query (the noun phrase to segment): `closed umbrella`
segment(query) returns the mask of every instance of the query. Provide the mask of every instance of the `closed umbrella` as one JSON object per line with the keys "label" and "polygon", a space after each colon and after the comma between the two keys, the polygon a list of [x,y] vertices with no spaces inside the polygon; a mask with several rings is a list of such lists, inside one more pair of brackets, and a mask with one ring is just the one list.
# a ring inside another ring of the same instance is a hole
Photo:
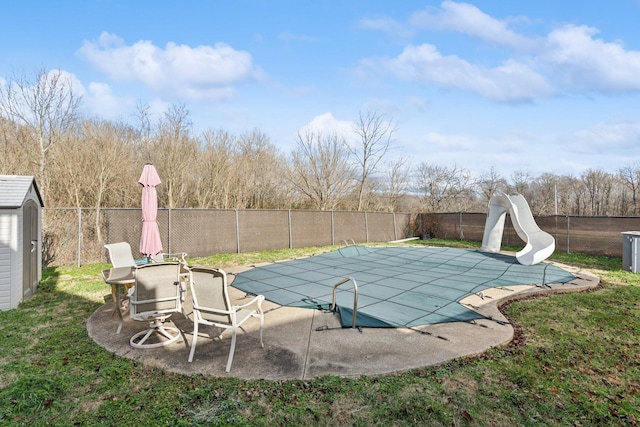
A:
{"label": "closed umbrella", "polygon": [[156,187],[161,181],[154,166],[148,163],[144,167],[139,182],[142,186],[142,197],[141,201],[143,222],[140,243],[140,253],[148,257],[162,252],[162,244],[159,230],[157,222],[157,194]]}

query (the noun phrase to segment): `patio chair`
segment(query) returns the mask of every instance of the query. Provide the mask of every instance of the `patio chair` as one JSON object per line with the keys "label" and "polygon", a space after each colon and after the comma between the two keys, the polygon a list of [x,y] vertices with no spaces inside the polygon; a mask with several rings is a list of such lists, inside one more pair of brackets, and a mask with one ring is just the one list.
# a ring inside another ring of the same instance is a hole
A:
{"label": "patio chair", "polygon": [[107,250],[109,254],[109,258],[114,268],[123,267],[132,267],[136,266],[136,262],[133,256],[130,244],[126,242],[116,242],[118,243],[105,244],[104,246]]}
{"label": "patio chair", "polygon": [[[149,262],[153,263],[174,262],[178,262],[188,270],[188,265],[186,259],[187,253],[183,252],[178,253],[159,253],[148,257]],[[186,319],[188,319],[188,315],[184,310],[184,305],[183,308],[183,314]],[[184,303],[184,292],[181,298],[181,303]],[[186,291],[186,285],[183,283],[182,285],[184,290]],[[186,280],[184,276],[182,280]]]}
{"label": "patio chair", "polygon": [[[136,267],[137,264],[133,256],[130,244],[126,242],[119,242],[115,243],[107,244],[103,245],[107,249],[111,263],[113,268],[128,267]],[[115,292],[118,292],[117,285],[112,285],[112,299],[114,302],[114,307],[112,315],[115,314],[118,308],[115,303],[118,299]],[[126,284],[124,287],[123,299],[121,303],[125,301],[133,285],[134,284]]]}
{"label": "patio chair", "polygon": [[[149,328],[137,333],[130,338],[130,345],[136,348],[154,348],[164,346],[176,341],[180,336],[180,332],[177,328],[164,326],[164,322],[174,313],[182,311],[181,299],[183,291],[180,280],[180,262],[152,264],[141,265],[134,271],[135,285],[129,298],[130,317],[135,320],[149,322]],[[154,335],[153,342],[146,342]]]}
{"label": "patio chair", "polygon": [[[227,329],[231,330],[232,334],[229,354],[225,371],[229,372],[232,364],[235,348],[237,330],[242,328],[243,323],[254,316],[260,319],[260,345],[264,348],[263,337],[264,314],[262,308],[262,303],[266,297],[258,295],[246,303],[238,306],[232,306],[229,299],[226,273],[220,269],[200,267],[191,267],[190,285],[193,302],[193,320],[194,324],[193,339],[188,361],[192,362],[195,352],[199,329],[199,325],[213,326],[223,329],[219,339]],[[252,305],[256,305],[254,309],[247,308]]]}

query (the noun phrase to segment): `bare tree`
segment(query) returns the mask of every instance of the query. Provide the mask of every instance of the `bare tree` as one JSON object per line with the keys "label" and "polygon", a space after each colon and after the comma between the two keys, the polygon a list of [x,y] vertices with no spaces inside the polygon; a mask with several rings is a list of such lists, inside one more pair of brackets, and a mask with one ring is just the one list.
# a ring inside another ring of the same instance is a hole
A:
{"label": "bare tree", "polygon": [[58,196],[67,195],[66,200],[58,198],[58,205],[71,206],[78,208],[91,207],[95,210],[94,221],[95,238],[99,242],[103,241],[102,230],[100,226],[101,212],[103,208],[127,205],[132,199],[131,195],[135,192],[139,201],[139,189],[136,183],[138,171],[132,171],[136,161],[135,152],[132,148],[133,131],[127,126],[113,122],[94,119],[85,121],[77,131],[69,134],[63,143],[53,148],[52,163],[56,175],[51,180]]}
{"label": "bare tree", "polygon": [[[555,196],[557,197],[558,213],[560,215],[568,215],[574,213],[573,210],[576,204],[574,199],[575,193],[574,188],[577,187],[584,188],[575,177],[567,175],[557,176]],[[554,208],[554,214],[555,212],[555,206]]]}
{"label": "bare tree", "polygon": [[286,159],[270,141],[269,136],[255,128],[250,132],[244,134],[239,137],[237,146],[238,156],[236,167],[239,181],[238,186],[239,193],[243,198],[241,208],[262,208],[283,207],[279,202],[280,197],[279,190],[286,186],[286,180],[282,165],[286,164]]}
{"label": "bare tree", "polygon": [[198,151],[197,142],[190,137],[191,123],[189,116],[189,112],[184,105],[172,105],[159,122],[156,130],[144,152],[145,161],[153,163],[157,169],[163,184],[158,188],[159,206],[163,204],[169,208],[173,208],[189,206],[188,193],[188,183],[185,177],[192,168]]}
{"label": "bare tree", "polygon": [[226,209],[234,207],[235,182],[234,151],[234,145],[236,145],[236,138],[228,132],[223,130],[213,130],[209,129],[202,134],[200,145],[201,152],[196,160],[195,169],[196,173],[191,175],[193,186],[193,198],[196,202],[196,207],[203,208],[218,208]]}
{"label": "bare tree", "polygon": [[344,140],[333,133],[324,135],[320,132],[308,130],[303,134],[298,133],[297,146],[292,155],[292,173],[291,180],[296,189],[306,196],[313,207],[322,210],[335,209],[344,198],[351,186],[353,178],[353,171],[349,164],[348,153]]}
{"label": "bare tree", "polygon": [[471,187],[471,177],[468,172],[455,166],[451,167],[447,167],[429,164],[423,162],[418,166],[415,187],[416,192],[420,194],[422,201],[428,212],[443,212],[447,210],[461,210],[469,206],[473,199],[473,191]]}
{"label": "bare tree", "polygon": [[357,211],[364,209],[364,199],[367,180],[376,172],[378,165],[390,148],[393,141],[393,136],[397,130],[394,123],[383,114],[374,112],[359,113],[358,121],[354,127],[354,131],[359,137],[359,144],[353,147],[349,146],[349,150],[354,158],[359,168],[358,201]]}
{"label": "bare tree", "polygon": [[536,215],[549,214],[555,214],[558,176],[551,173],[544,173],[534,180],[533,185],[530,186],[531,196],[528,198],[531,209]]}
{"label": "bare tree", "polygon": [[40,185],[43,189],[43,194],[47,194],[46,190],[49,184],[46,173],[47,169],[47,153],[51,147],[59,141],[63,133],[73,125],[77,118],[81,98],[75,95],[69,76],[61,71],[48,71],[44,68],[36,71],[34,77],[30,79],[24,75],[16,75],[7,81],[5,85],[0,85],[0,115],[23,126],[32,132],[39,148],[38,171],[37,177]]}
{"label": "bare tree", "polygon": [[633,216],[638,214],[638,198],[640,190],[640,161],[632,164],[628,164],[619,169],[619,175],[621,179],[623,184],[630,190],[631,196],[631,207]]}
{"label": "bare tree", "polygon": [[383,193],[387,200],[387,210],[391,212],[396,212],[399,210],[401,201],[408,189],[409,183],[410,168],[406,159],[402,157],[400,157],[390,164],[388,169],[387,169],[385,178],[382,184],[383,189]]}
{"label": "bare tree", "polygon": [[498,191],[507,191],[507,183],[505,179],[497,172],[493,166],[492,166],[487,174],[481,175],[476,181],[476,185],[480,190],[482,194],[484,202],[488,204],[492,196]]}
{"label": "bare tree", "polygon": [[515,171],[510,175],[511,181],[511,186],[510,190],[520,194],[524,196],[528,201],[531,197],[531,186],[534,181],[534,177],[529,172],[525,171]]}
{"label": "bare tree", "polygon": [[570,185],[569,189],[570,194],[569,199],[571,203],[571,206],[569,210],[569,214],[576,215],[587,215],[588,193],[587,189],[583,181],[579,178],[572,177],[569,183]]}
{"label": "bare tree", "polygon": [[141,102],[137,102],[136,107],[136,113],[133,115],[138,119],[139,125],[139,142],[143,141],[148,140],[151,135],[152,127],[151,121],[150,106]]}
{"label": "bare tree", "polygon": [[595,216],[606,215],[610,213],[610,199],[612,188],[612,175],[600,169],[595,170],[589,169],[582,174],[581,178],[587,190],[589,199],[589,214]]}
{"label": "bare tree", "polygon": [[630,193],[628,188],[619,174],[611,174],[612,188],[610,197],[611,201],[611,209],[609,215],[619,216],[628,215],[632,215],[633,209],[633,202],[628,194]]}
{"label": "bare tree", "polygon": [[37,159],[34,155],[37,151],[29,132],[24,127],[6,119],[0,117],[0,174],[19,175],[38,175],[34,169]]}

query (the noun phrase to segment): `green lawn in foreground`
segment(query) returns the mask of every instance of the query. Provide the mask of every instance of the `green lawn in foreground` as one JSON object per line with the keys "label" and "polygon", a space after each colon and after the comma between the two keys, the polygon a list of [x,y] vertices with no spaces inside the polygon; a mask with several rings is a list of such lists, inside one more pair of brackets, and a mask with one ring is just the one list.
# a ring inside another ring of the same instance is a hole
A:
{"label": "green lawn in foreground", "polygon": [[[504,309],[517,328],[515,343],[475,357],[456,360],[439,366],[390,375],[354,379],[328,376],[306,381],[252,381],[171,374],[117,357],[95,344],[87,335],[84,321],[102,304],[109,293],[98,272],[107,265],[49,268],[35,296],[17,309],[0,313],[0,425],[121,425],[144,426],[173,425],[353,425],[357,426],[470,425],[510,426],[519,425],[635,425],[640,419],[640,275],[621,271],[621,259],[555,253],[553,260],[585,268],[601,276],[603,285],[591,292],[550,295],[513,303]],[[222,267],[303,256],[332,248],[309,248],[300,250],[214,256],[193,261],[197,263]],[[476,244],[431,239],[427,244],[472,247]]]}

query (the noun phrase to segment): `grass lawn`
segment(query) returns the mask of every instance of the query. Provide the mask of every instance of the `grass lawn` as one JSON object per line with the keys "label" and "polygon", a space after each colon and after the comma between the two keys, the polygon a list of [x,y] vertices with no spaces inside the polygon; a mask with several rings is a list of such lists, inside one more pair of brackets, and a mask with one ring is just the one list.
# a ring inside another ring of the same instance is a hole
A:
{"label": "grass lawn", "polygon": [[[109,425],[153,426],[232,425],[296,426],[301,425],[407,426],[420,425],[479,425],[502,426],[527,425],[635,425],[640,422],[640,275],[621,271],[622,259],[579,255],[555,254],[551,259],[588,270],[602,277],[602,285],[593,291],[545,296],[515,302],[503,308],[516,327],[516,336],[512,344],[491,350],[480,356],[455,360],[442,365],[390,375],[354,379],[329,376],[303,381],[253,381],[172,374],[112,355],[89,339],[84,321],[102,304],[110,293],[99,273],[106,265],[48,268],[36,294],[17,309],[0,312],[0,425]],[[234,255],[220,255],[197,259],[193,263],[223,267],[296,257],[331,248],[309,248]],[[477,247],[475,243],[432,240],[425,243],[450,246]]]}

